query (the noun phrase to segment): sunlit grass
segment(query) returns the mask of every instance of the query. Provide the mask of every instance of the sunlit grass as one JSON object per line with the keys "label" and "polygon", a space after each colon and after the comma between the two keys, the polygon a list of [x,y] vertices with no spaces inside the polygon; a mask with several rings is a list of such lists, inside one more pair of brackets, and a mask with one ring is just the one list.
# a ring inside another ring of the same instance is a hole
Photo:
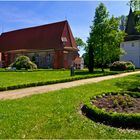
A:
{"label": "sunlit grass", "polygon": [[83,78],[94,77],[106,75],[120,73],[118,72],[111,72],[108,70],[105,71],[105,73],[102,73],[101,70],[95,70],[93,74],[88,73],[88,70],[81,70],[83,71],[77,70],[75,72],[75,76],[71,77],[70,74],[70,70],[48,70],[30,71],[15,71],[11,72],[7,71],[2,71],[1,69],[0,74],[0,89],[7,87],[16,86],[13,88],[19,88],[18,85],[25,85],[25,86],[22,87],[26,87],[26,85],[28,85],[30,86],[30,84],[35,83],[37,83],[42,82],[41,84],[38,85],[42,85],[44,84],[43,82],[48,82],[49,84],[49,81],[53,81],[52,83],[65,81],[66,78],[66,81],[70,81],[72,79],[76,78],[81,79]]}
{"label": "sunlit grass", "polygon": [[71,139],[80,138],[96,139],[98,138],[111,139],[115,138],[116,139],[136,138],[140,138],[140,131],[126,130],[119,129],[110,127],[105,125],[96,123],[88,119],[84,116],[80,114],[80,107],[84,102],[88,101],[90,97],[106,92],[118,91],[122,90],[126,90],[131,87],[134,87],[140,84],[140,75],[127,76],[129,77],[110,80],[97,83],[85,85],[68,89],[64,89],[59,91],[51,92],[46,94],[36,95],[20,99],[14,100],[0,101],[0,138],[4,139],[5,138],[39,138],[64,138],[62,139],[73,138]]}

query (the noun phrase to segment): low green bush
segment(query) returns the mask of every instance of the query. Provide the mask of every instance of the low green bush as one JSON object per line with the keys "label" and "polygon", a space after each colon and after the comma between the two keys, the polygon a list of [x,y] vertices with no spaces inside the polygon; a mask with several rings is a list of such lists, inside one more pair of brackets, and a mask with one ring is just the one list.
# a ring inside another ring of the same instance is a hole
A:
{"label": "low green bush", "polygon": [[80,76],[70,77],[62,79],[51,80],[45,81],[35,82],[22,84],[10,86],[4,87],[0,87],[0,91],[12,90],[17,89],[29,87],[32,87],[39,86],[52,84],[61,83],[73,81],[77,80],[90,78],[102,76],[108,75],[112,74],[110,75],[117,74],[119,73],[117,72],[113,71],[115,72],[113,72],[109,73],[111,72],[106,72],[101,75],[90,75]]}
{"label": "low green bush", "polygon": [[126,70],[133,70],[134,72],[135,68],[135,65],[131,62],[126,62]]}
{"label": "low green bush", "polygon": [[119,61],[114,62],[112,65],[111,63],[110,70],[113,71],[119,71],[132,70],[134,71],[135,69],[135,67],[133,63],[131,62]]}
{"label": "low green bush", "polygon": [[26,69],[24,70],[33,69],[37,69],[37,65],[35,63],[31,62],[29,58],[26,56],[21,56],[17,57],[17,58],[14,63],[11,64],[10,67],[14,67],[18,70],[21,70]]}
{"label": "low green bush", "polygon": [[[89,100],[88,102],[85,103],[82,109],[83,113],[88,117],[93,120],[97,121],[110,125],[119,127],[128,128],[140,128],[140,113],[122,113],[112,112],[108,112],[103,109],[101,109],[92,104]],[[134,92],[124,92],[119,94],[127,94],[131,96],[140,97],[140,93]],[[118,93],[112,93],[115,95]]]}

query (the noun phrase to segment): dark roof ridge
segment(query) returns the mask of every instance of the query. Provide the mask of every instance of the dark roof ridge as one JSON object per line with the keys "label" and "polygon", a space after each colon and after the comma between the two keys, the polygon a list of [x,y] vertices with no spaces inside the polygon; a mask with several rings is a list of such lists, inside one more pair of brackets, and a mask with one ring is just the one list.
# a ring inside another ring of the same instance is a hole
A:
{"label": "dark roof ridge", "polygon": [[[39,49],[37,50],[44,49],[64,49],[63,43],[61,39],[63,32],[63,35],[67,37],[67,41],[65,45],[69,47],[72,47],[77,48],[73,35],[68,22],[67,20],[59,22],[53,23],[52,23],[45,25],[34,27],[31,28],[18,30],[5,33],[3,33],[0,37],[0,50],[1,52],[5,52],[11,50],[30,49]],[[70,31],[70,35],[69,33]]]}
{"label": "dark roof ridge", "polygon": [[134,12],[133,12],[131,7],[130,6],[129,15],[128,13],[128,18],[125,31],[127,34],[128,35],[139,35],[139,34],[135,27],[136,25],[135,17]]}
{"label": "dark roof ridge", "polygon": [[1,35],[14,32],[20,31],[28,29],[40,28],[41,27],[52,25],[63,23],[68,23],[68,21],[66,20],[62,20],[64,21],[60,21],[47,24],[41,25],[30,27],[19,29],[6,32],[1,33]]}

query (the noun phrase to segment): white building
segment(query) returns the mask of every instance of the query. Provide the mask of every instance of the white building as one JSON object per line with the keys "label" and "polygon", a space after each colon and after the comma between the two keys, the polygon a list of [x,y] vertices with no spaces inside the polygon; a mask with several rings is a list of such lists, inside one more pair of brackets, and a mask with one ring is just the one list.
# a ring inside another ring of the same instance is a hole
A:
{"label": "white building", "polygon": [[130,61],[138,68],[140,68],[140,40],[131,40],[133,41],[128,41],[121,43],[121,47],[124,51],[125,49],[126,54],[125,54],[122,56],[120,58],[121,61]]}
{"label": "white building", "polygon": [[74,65],[76,69],[82,69],[80,70],[84,69],[84,59],[81,57],[77,57],[74,61]]}
{"label": "white building", "polygon": [[136,31],[135,26],[135,20],[134,15],[131,9],[130,8],[129,16],[128,14],[128,19],[125,32],[127,33],[127,35],[124,42],[121,43],[120,46],[124,51],[125,49],[126,54],[125,54],[122,56],[120,58],[121,61],[130,61],[138,68],[140,68],[140,34]]}

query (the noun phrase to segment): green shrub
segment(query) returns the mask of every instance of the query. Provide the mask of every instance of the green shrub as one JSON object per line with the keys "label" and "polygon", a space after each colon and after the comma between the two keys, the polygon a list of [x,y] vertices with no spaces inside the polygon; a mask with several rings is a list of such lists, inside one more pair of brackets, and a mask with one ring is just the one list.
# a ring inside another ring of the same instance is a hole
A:
{"label": "green shrub", "polygon": [[126,62],[126,70],[133,70],[134,72],[135,68],[135,67],[133,63],[131,62]]}
{"label": "green shrub", "polygon": [[27,70],[28,69],[36,69],[37,67],[38,66],[34,63],[30,61],[30,59],[26,56],[21,56],[17,57],[17,58],[14,63],[13,63],[9,66],[14,67],[18,70],[25,69]]}
{"label": "green shrub", "polygon": [[119,71],[132,70],[134,71],[135,69],[135,67],[133,63],[131,62],[119,61],[114,62],[110,67],[110,70],[113,71]]}
{"label": "green shrub", "polygon": [[[10,90],[24,88],[28,87],[32,87],[46,85],[60,83],[68,82],[77,80],[90,78],[102,76],[100,75],[86,75],[84,76],[70,77],[62,79],[52,80],[46,81],[34,82],[26,84],[17,85],[5,87],[0,87],[0,91]],[[109,75],[112,74],[110,75],[117,74],[119,73],[117,72],[106,72],[102,74],[105,75]],[[24,70],[17,70],[22,72]]]}

